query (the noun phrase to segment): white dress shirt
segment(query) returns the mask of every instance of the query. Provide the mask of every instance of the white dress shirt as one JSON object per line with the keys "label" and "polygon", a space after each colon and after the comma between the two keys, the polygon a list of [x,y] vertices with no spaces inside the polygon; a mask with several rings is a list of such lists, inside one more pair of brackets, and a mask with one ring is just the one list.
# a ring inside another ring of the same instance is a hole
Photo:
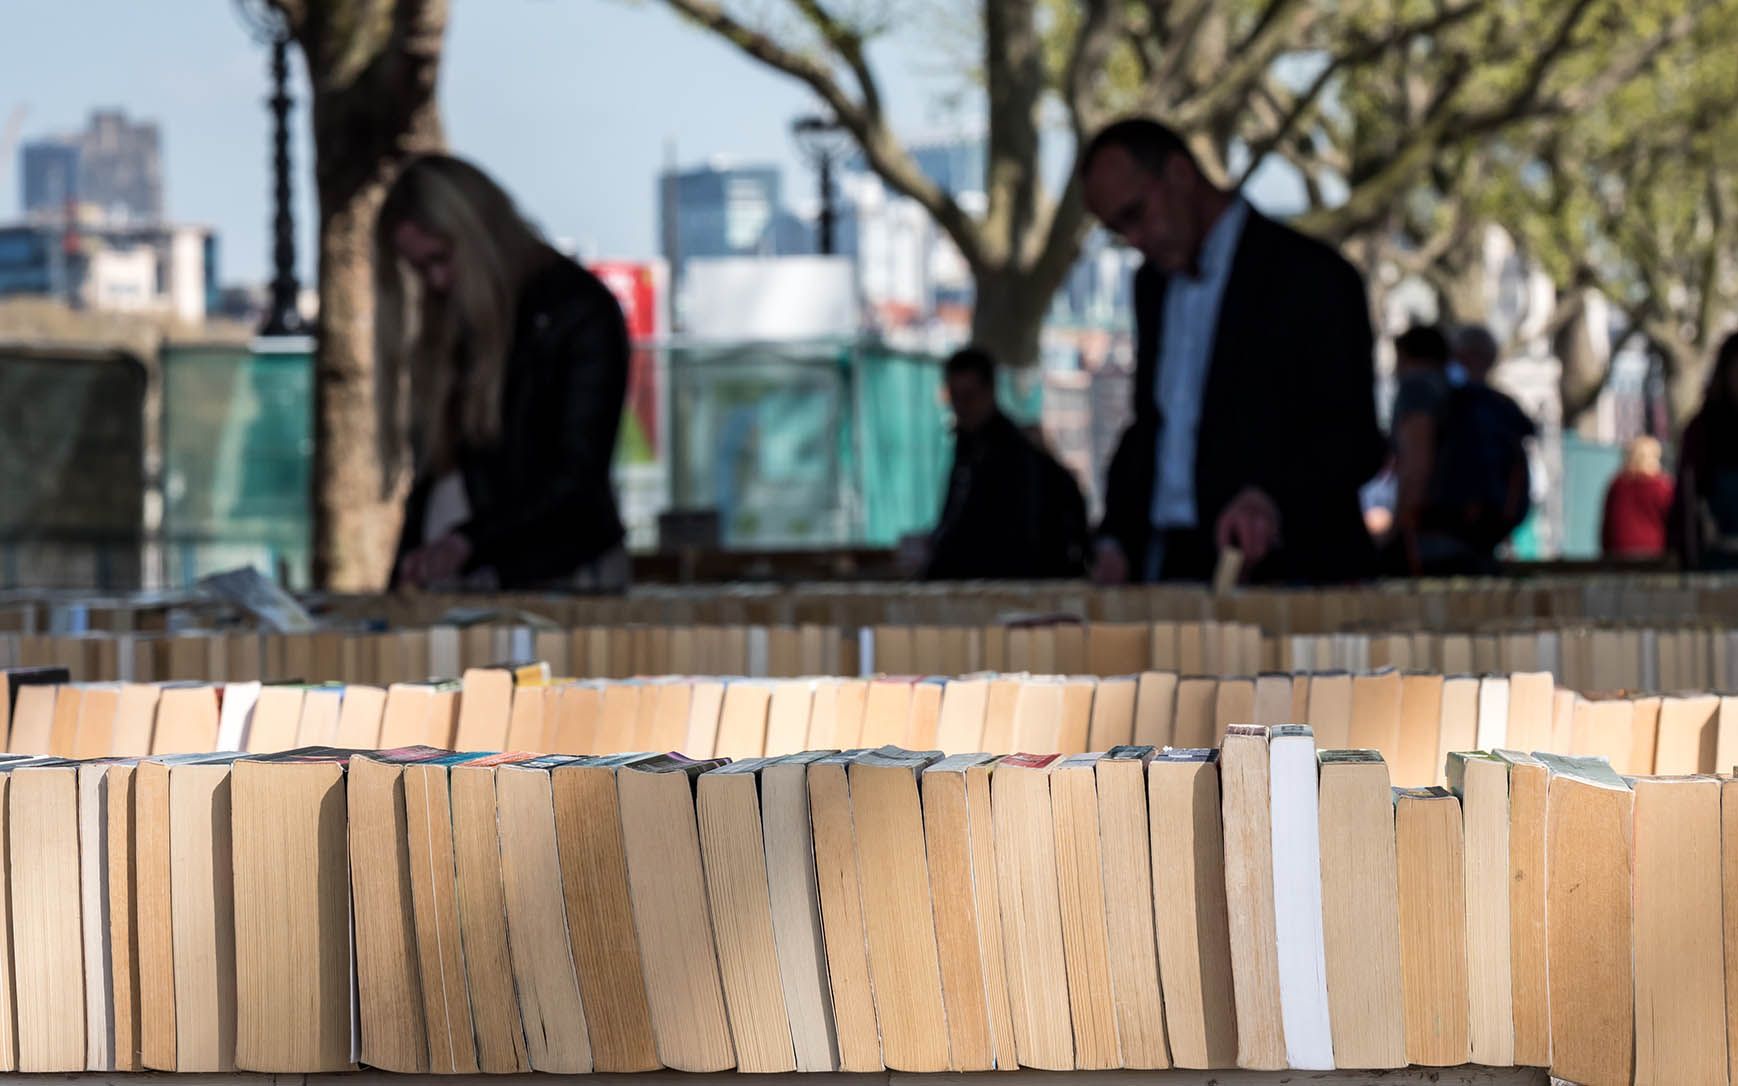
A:
{"label": "white dress shirt", "polygon": [[1154,397],[1164,423],[1156,447],[1155,481],[1150,508],[1150,522],[1156,529],[1195,528],[1198,518],[1195,488],[1195,461],[1198,428],[1207,375],[1213,352],[1222,296],[1248,214],[1248,204],[1236,196],[1204,237],[1195,275],[1180,272],[1169,277],[1163,302],[1163,324],[1158,350]]}

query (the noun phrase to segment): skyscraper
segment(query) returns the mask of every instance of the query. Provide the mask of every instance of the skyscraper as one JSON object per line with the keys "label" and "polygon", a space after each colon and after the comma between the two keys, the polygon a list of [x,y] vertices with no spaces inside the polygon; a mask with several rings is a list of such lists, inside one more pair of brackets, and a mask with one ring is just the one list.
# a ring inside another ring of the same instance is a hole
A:
{"label": "skyscraper", "polygon": [[51,137],[24,143],[20,152],[22,213],[27,216],[42,213],[61,213],[76,199],[78,188],[79,146],[75,138]]}
{"label": "skyscraper", "polygon": [[669,170],[660,176],[660,232],[662,253],[675,280],[680,280],[685,262],[690,258],[789,255],[805,252],[812,246],[805,228],[783,207],[780,169],[771,165],[735,165],[720,163],[684,170]]}
{"label": "skyscraper", "polygon": [[155,222],[164,215],[164,193],[161,156],[161,139],[158,126],[152,122],[131,122],[121,110],[94,111],[81,139],[78,199],[85,205],[95,205],[106,217]]}
{"label": "skyscraper", "polygon": [[82,215],[92,215],[109,222],[153,223],[163,219],[164,195],[160,130],[154,122],[132,121],[120,110],[95,110],[84,132],[29,141],[19,153],[24,216],[62,215],[72,206]]}

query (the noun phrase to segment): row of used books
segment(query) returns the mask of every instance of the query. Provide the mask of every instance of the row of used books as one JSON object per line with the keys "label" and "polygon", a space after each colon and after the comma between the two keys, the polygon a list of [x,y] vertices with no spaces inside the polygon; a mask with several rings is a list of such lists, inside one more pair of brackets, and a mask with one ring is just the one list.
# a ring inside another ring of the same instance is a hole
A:
{"label": "row of used books", "polygon": [[1738,940],[1729,919],[1738,901],[1738,780],[1710,776],[1622,778],[1601,760],[1505,752],[1451,755],[1448,788],[1395,789],[1376,751],[1318,751],[1309,727],[1237,725],[1217,750],[1119,746],[1102,755],[942,755],[891,748],[733,761],[647,754],[592,757],[330,749],[118,760],[0,759],[0,837],[8,892],[0,901],[0,1069],[321,1072],[366,1065],[398,1072],[877,1071],[1089,1070],[1127,1068],[1371,1069],[1468,1064],[1538,1066],[1585,1086],[1727,1082],[1738,1034]]}
{"label": "row of used books", "polygon": [[[816,625],[847,629],[878,625],[985,625],[1012,613],[1068,613],[1090,621],[1226,621],[1255,624],[1275,634],[1330,633],[1359,628],[1476,628],[1498,622],[1722,622],[1738,608],[1738,579],[1728,575],[1605,575],[1534,576],[1523,579],[1383,583],[1353,588],[1309,589],[1244,588],[1221,594],[1199,586],[1128,586],[1104,589],[1073,582],[932,584],[891,582],[645,586],[619,597],[525,594],[445,596],[428,594],[303,596],[301,602],[317,622],[380,628],[422,628],[484,614],[527,614],[559,628],[640,625],[779,626]],[[102,599],[84,593],[0,593],[0,632],[45,633],[92,631],[141,632],[260,622],[257,614],[220,596],[197,592]]]}
{"label": "row of used books", "polygon": [[1547,672],[1577,691],[1738,689],[1738,630],[1706,625],[1499,628],[1480,633],[1456,633],[1452,629],[1363,631],[1312,635],[1270,635],[1254,624],[1223,622],[1085,623],[1049,620],[971,626],[885,625],[849,630],[820,626],[703,627],[658,625],[569,628],[500,623],[364,632],[261,633],[257,631],[56,635],[0,634],[0,667],[62,666],[78,681],[331,681],[381,686],[448,674],[506,659],[545,659],[558,674],[617,679],[639,675],[724,674],[758,678],[793,678],[808,675],[930,674],[956,676],[986,671],[1111,676],[1155,669],[1221,677],[1271,671],[1371,670],[1388,667],[1455,673]]}
{"label": "row of used books", "polygon": [[1703,694],[1584,697],[1556,685],[1548,672],[1450,676],[1403,671],[1282,673],[1217,678],[1158,671],[1104,678],[998,673],[951,679],[902,677],[762,680],[691,677],[588,681],[553,678],[546,662],[470,669],[460,681],[362,685],[279,683],[71,683],[59,669],[0,671],[0,748],[12,753],[77,758],[231,751],[264,754],[313,745],[368,749],[422,744],[466,750],[522,749],[555,754],[606,754],[645,749],[680,751],[691,757],[754,757],[888,745],[962,753],[977,750],[1042,750],[1073,754],[1130,745],[1216,747],[1233,723],[1308,722],[1325,746],[1379,750],[1403,785],[1440,784],[1448,752],[1505,747],[1604,757],[1622,773],[1707,773],[1738,762],[1738,697]]}

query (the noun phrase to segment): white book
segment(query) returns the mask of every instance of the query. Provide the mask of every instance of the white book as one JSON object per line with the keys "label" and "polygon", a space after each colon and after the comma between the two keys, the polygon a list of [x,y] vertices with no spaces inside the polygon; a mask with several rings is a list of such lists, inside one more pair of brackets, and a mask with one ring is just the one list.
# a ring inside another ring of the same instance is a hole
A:
{"label": "white book", "polygon": [[1660,651],[1658,631],[1654,629],[1646,629],[1640,632],[1640,647],[1641,657],[1639,662],[1640,678],[1639,686],[1641,690],[1657,691],[1661,688],[1660,673]]}
{"label": "white book", "polygon": [[[114,634],[118,665],[115,678],[124,683],[134,682],[135,676],[136,635],[130,633]],[[7,660],[5,666],[16,666],[18,662],[15,648],[12,658]]]}
{"label": "white book", "polygon": [[1300,1070],[1333,1070],[1334,1062],[1326,976],[1319,833],[1317,761],[1313,732],[1307,725],[1284,725],[1270,731],[1270,796],[1274,895],[1281,1005],[1288,1066]]}
{"label": "white book", "polygon": [[864,626],[859,628],[859,654],[858,675],[866,677],[876,674],[875,659],[876,660],[874,631],[872,627]]}
{"label": "white book", "polygon": [[255,705],[259,697],[262,686],[260,682],[226,683],[223,689],[219,728],[216,747],[220,751],[245,751]]}
{"label": "white book", "polygon": [[509,643],[509,652],[504,658],[514,660],[532,660],[536,658],[534,647],[534,633],[530,626],[515,626],[508,629]]}
{"label": "white book", "polygon": [[1484,752],[1508,747],[1507,733],[1509,712],[1509,680],[1505,677],[1485,677],[1480,682],[1476,747]]}
{"label": "white book", "polygon": [[115,1047],[108,932],[109,934],[106,764],[82,764],[77,773],[81,913],[84,921],[82,930],[83,948],[87,1071],[112,1071],[115,1067]]}
{"label": "white book", "polygon": [[769,670],[769,633],[765,626],[755,626],[748,628],[746,642],[747,650],[748,676],[754,678],[766,678]]}
{"label": "white book", "polygon": [[429,674],[436,678],[455,678],[461,674],[461,632],[456,626],[444,625],[431,627],[428,632],[429,658]]}
{"label": "white book", "polygon": [[1360,672],[1371,670],[1370,655],[1370,637],[1366,634],[1345,634],[1347,668]]}
{"label": "white book", "polygon": [[1552,674],[1554,681],[1561,682],[1563,673],[1562,658],[1562,640],[1558,631],[1546,631],[1537,635],[1538,645],[1538,669]]}

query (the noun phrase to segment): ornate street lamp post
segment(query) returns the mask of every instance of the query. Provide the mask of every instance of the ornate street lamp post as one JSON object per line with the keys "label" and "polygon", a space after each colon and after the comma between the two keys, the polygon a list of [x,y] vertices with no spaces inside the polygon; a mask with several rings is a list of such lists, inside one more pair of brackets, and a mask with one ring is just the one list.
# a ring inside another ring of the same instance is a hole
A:
{"label": "ornate street lamp post", "polygon": [[796,118],[791,125],[792,135],[801,153],[817,169],[820,197],[818,224],[818,247],[821,255],[833,255],[835,251],[835,227],[837,217],[833,183],[834,164],[850,149],[851,135],[836,118],[814,115]]}
{"label": "ornate street lamp post", "polygon": [[274,178],[273,253],[274,275],[270,285],[270,302],[258,334],[264,337],[299,336],[309,331],[298,309],[299,284],[295,271],[295,230],[291,201],[288,117],[293,104],[288,88],[288,51],[292,31],[282,10],[268,0],[235,0],[236,6],[254,37],[271,48],[272,96],[267,100],[273,116]]}

